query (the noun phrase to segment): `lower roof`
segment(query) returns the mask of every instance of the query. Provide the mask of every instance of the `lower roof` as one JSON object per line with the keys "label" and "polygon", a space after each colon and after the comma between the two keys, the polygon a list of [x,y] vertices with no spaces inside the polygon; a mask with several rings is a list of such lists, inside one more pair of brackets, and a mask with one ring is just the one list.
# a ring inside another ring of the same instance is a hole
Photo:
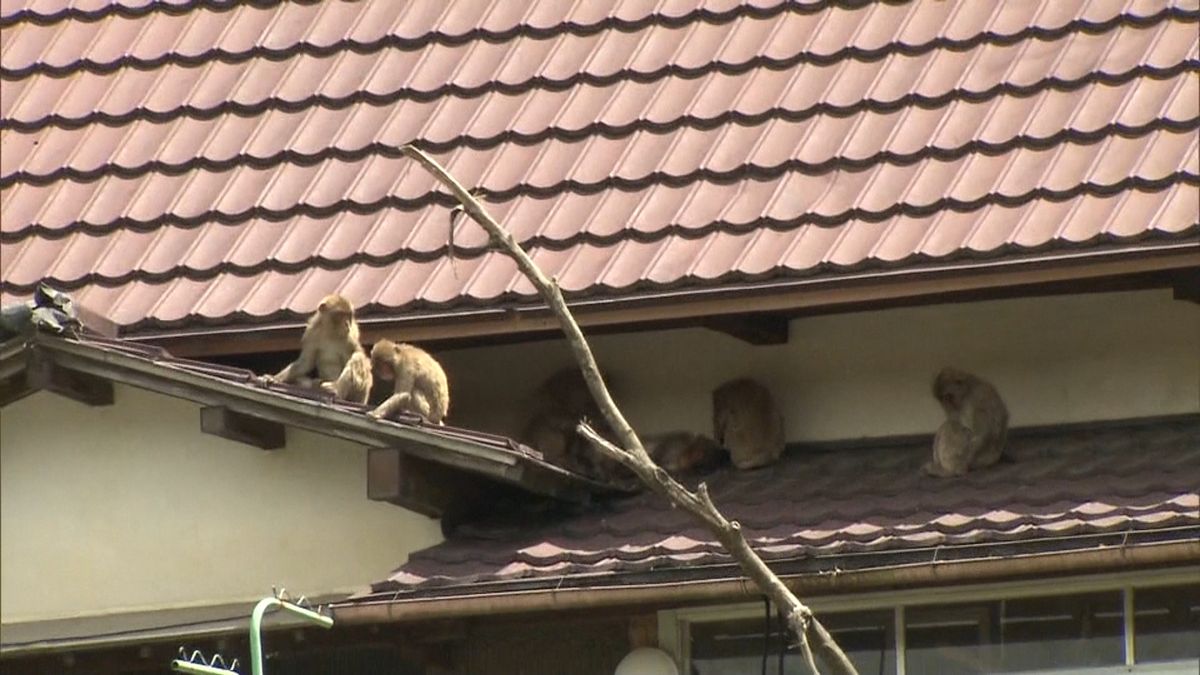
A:
{"label": "lower roof", "polygon": [[[917,470],[928,454],[929,438],[887,439],[851,447],[793,447],[779,464],[766,470],[738,471],[728,466],[703,477],[716,504],[729,518],[738,520],[755,549],[781,574],[795,575],[989,561],[1002,565],[1035,556],[1113,552],[1138,560],[1133,550],[1168,547],[1187,564],[1200,564],[1200,414],[1185,416],[1015,430],[1008,446],[1015,460],[953,479],[928,478]],[[443,543],[415,553],[387,578],[342,606],[417,602],[493,596],[500,605],[515,594],[545,590],[622,590],[739,580],[740,571],[713,536],[658,495],[649,493],[550,512],[507,512],[459,529]]]}

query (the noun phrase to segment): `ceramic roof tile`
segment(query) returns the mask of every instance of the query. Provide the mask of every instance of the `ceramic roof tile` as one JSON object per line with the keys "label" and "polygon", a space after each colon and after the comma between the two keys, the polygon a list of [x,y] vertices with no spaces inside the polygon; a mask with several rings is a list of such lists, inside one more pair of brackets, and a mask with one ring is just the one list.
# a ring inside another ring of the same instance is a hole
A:
{"label": "ceramic roof tile", "polygon": [[[1016,461],[952,482],[925,477],[916,470],[928,451],[924,443],[879,442],[873,448],[824,453],[791,452],[770,472],[738,472],[728,467],[686,480],[705,480],[727,515],[740,521],[751,543],[771,563],[798,572],[807,564],[852,553],[871,566],[895,553],[919,554],[921,548],[943,546],[937,553],[945,560],[988,554],[987,545],[999,544],[1031,551],[1059,537],[1054,550],[1092,547],[1104,541],[1127,542],[1145,534],[1157,540],[1194,538],[1200,527],[1195,471],[1174,470],[1173,465],[1195,466],[1200,459],[1200,421],[1190,418],[1171,421],[1135,422],[1103,428],[1065,427],[1013,434],[1009,444]],[[460,528],[443,543],[413,554],[387,579],[373,585],[373,592],[391,597],[479,592],[481,581],[496,591],[546,584],[570,585],[576,575],[588,575],[588,584],[667,583],[686,566],[694,578],[700,564],[707,579],[737,573],[726,553],[706,533],[651,493],[630,498],[597,502],[584,511],[569,514],[500,512]],[[851,557],[833,561],[843,568],[856,564]],[[606,582],[598,582],[595,572],[607,571]]]}
{"label": "ceramic roof tile", "polygon": [[296,318],[322,290],[346,289],[367,313],[527,300],[529,290],[472,225],[458,226],[456,264],[445,265],[448,197],[397,151],[406,142],[424,144],[467,185],[484,187],[499,219],[540,256],[570,273],[571,291],[614,298],[653,286],[694,286],[953,260],[961,255],[998,257],[1068,245],[1114,245],[1153,238],[1197,238],[1197,130],[1200,126],[1200,6],[1195,2],[1071,2],[902,4],[627,2],[617,6],[456,2],[441,6],[384,2],[262,4],[175,0],[172,7],[133,1],[5,3],[0,48],[0,245],[4,245],[0,297],[27,295],[41,276],[99,301],[129,329]]}

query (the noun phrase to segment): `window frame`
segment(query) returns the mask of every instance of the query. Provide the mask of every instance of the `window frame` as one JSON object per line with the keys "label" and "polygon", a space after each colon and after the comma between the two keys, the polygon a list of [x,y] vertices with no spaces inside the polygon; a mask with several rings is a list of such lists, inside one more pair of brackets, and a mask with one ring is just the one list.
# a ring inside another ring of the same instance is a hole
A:
{"label": "window frame", "polygon": [[[1124,664],[1077,671],[1091,675],[1106,675],[1118,673],[1179,673],[1181,666],[1194,668],[1196,664],[1190,660],[1141,664],[1136,663],[1136,637],[1134,633],[1133,590],[1196,583],[1200,576],[1200,564],[1159,570],[1147,570],[929,588],[869,592],[850,595],[821,595],[802,598],[815,613],[891,610],[895,619],[897,675],[906,675],[905,608],[926,605],[973,602],[1110,591],[1122,592]],[[739,603],[664,610],[658,612],[659,646],[674,656],[682,672],[691,672],[691,624],[762,617],[763,607],[761,601]],[[1052,674],[1055,670],[1038,671]]]}

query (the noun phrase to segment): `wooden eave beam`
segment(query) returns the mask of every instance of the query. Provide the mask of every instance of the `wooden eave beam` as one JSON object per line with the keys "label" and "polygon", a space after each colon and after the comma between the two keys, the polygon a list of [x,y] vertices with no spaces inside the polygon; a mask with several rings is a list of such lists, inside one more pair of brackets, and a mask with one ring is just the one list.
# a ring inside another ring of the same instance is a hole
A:
{"label": "wooden eave beam", "polygon": [[28,396],[36,391],[35,387],[31,386],[26,376],[26,372],[24,370],[0,379],[0,407],[6,406]]}
{"label": "wooden eave beam", "polygon": [[1200,268],[1181,271],[1175,275],[1172,286],[1174,299],[1188,301],[1200,304]]}
{"label": "wooden eave beam", "polygon": [[442,465],[410,455],[400,448],[370,448],[368,452],[367,471],[367,495],[370,500],[388,502],[442,521],[443,531],[448,534],[459,524],[483,512],[503,494],[512,489],[476,475],[459,472]]}
{"label": "wooden eave beam", "polygon": [[785,316],[767,314],[757,315],[737,315],[708,318],[702,324],[707,328],[730,336],[756,346],[787,344],[789,337],[789,321]]}
{"label": "wooden eave beam", "polygon": [[111,380],[84,372],[67,368],[58,363],[42,349],[34,347],[29,350],[27,365],[23,375],[27,386],[34,391],[45,390],[90,406],[108,406],[114,403],[114,388]]}
{"label": "wooden eave beam", "polygon": [[203,406],[200,411],[201,427],[202,432],[249,445],[265,450],[281,449],[286,443],[285,425],[258,417],[237,412],[224,405]]}

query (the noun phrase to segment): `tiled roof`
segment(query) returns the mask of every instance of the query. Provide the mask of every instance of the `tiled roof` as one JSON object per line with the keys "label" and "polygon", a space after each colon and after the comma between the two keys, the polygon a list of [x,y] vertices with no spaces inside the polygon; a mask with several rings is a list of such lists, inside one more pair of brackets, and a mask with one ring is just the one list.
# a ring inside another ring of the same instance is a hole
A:
{"label": "tiled roof", "polygon": [[[1200,532],[1200,417],[1135,422],[1116,425],[1051,429],[1016,434],[1009,446],[1017,461],[949,480],[922,476],[917,469],[928,453],[928,442],[818,453],[793,451],[771,470],[740,472],[728,467],[705,477],[713,499],[727,517],[739,520],[752,544],[766,560],[783,569],[789,564],[826,569],[853,569],[855,557],[885,566],[888,560],[945,561],[990,555],[985,546],[1006,545],[1009,550],[1083,550],[1097,546],[1105,534],[1127,545],[1145,537],[1195,541]],[[375,593],[419,595],[512,590],[547,583],[559,587],[664,582],[688,573],[690,579],[737,576],[721,546],[686,514],[655,493],[600,503],[581,513],[555,515],[512,513],[459,530],[443,543],[415,554],[387,580],[373,585]]]}
{"label": "tiled roof", "polygon": [[1,291],[5,298],[26,295],[45,277],[130,330],[296,319],[331,291],[343,292],[368,316],[532,300],[532,288],[472,224],[458,227],[456,261],[447,256],[447,195],[397,148],[415,140],[466,184],[485,188],[494,213],[574,298],[618,298],[649,290],[707,288],[729,282],[759,282],[1059,250],[1200,239],[1200,2],[1096,2],[1053,0],[1017,3],[713,2],[392,2],[38,1],[6,2],[0,12],[0,195]]}

